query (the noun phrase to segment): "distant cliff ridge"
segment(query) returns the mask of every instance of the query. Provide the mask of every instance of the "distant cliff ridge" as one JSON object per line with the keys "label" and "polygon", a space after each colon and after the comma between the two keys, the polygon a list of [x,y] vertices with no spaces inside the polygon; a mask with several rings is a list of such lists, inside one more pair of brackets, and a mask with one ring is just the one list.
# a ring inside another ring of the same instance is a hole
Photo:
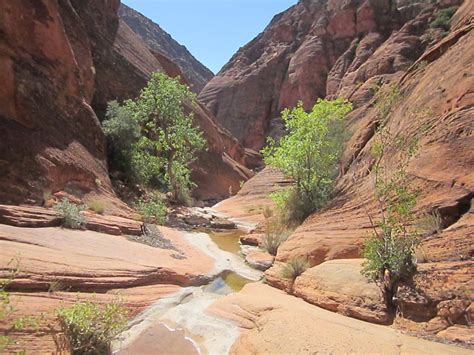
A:
{"label": "distant cliff ridge", "polygon": [[189,83],[192,90],[199,94],[202,89],[213,77],[213,73],[193,56],[186,48],[175,40],[157,24],[152,21],[138,12],[127,6],[122,4],[119,11],[119,15],[146,44],[154,51],[160,52],[166,56],[178,65]]}

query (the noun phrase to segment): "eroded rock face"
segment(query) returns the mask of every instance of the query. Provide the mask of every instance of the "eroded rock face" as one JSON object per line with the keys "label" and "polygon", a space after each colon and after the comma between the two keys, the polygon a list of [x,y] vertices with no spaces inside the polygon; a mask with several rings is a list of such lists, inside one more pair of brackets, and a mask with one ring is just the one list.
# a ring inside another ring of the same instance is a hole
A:
{"label": "eroded rock face", "polygon": [[[107,193],[112,193],[107,171],[105,138],[96,115],[90,105],[94,89],[93,55],[87,36],[83,37],[84,29],[81,20],[72,14],[63,21],[61,5],[53,1],[41,0],[22,2],[1,2],[0,7],[0,33],[0,77],[3,85],[0,91],[0,149],[2,153],[0,181],[0,200],[9,203],[27,202],[40,203],[45,190],[60,190],[69,189],[84,193],[95,189],[95,180],[99,179]],[[70,39],[62,25],[69,22],[76,35]],[[70,1],[63,1],[62,6],[71,8]],[[109,14],[101,12],[105,18]]]}
{"label": "eroded rock face", "polygon": [[[460,5],[460,0],[431,4],[408,5],[397,10],[384,7],[382,1],[377,11],[393,14],[393,20],[382,25],[368,3],[355,1],[345,7],[338,7],[343,2],[328,2],[328,11],[322,20],[318,17],[322,10],[314,7],[321,3],[303,1],[272,21],[264,33],[241,50],[222,71],[202,92],[201,97],[232,132],[241,137],[246,137],[246,145],[257,147],[264,142],[259,138],[272,128],[266,125],[278,112],[276,102],[292,106],[299,97],[309,106],[316,97],[346,97],[354,103],[354,110],[347,118],[348,129],[352,132],[342,159],[342,171],[336,185],[336,197],[329,206],[311,215],[280,247],[275,265],[266,272],[267,278],[272,285],[292,292],[291,284],[280,276],[278,267],[295,257],[305,256],[312,266],[323,265],[329,260],[360,258],[362,243],[372,229],[367,213],[377,217],[377,206],[373,198],[374,181],[369,173],[373,161],[371,150],[377,114],[373,106],[373,86],[391,82],[399,86],[402,97],[388,121],[394,136],[401,133],[411,136],[420,133],[418,155],[412,159],[408,170],[414,187],[419,189],[417,214],[438,211],[442,219],[441,232],[424,234],[420,249],[419,274],[414,283],[415,294],[400,294],[398,300],[406,317],[422,323],[425,330],[431,319],[432,334],[448,327],[450,320],[437,314],[437,305],[447,300],[455,299],[472,304],[472,268],[473,242],[472,203],[474,184],[471,172],[474,166],[473,143],[473,88],[474,37],[472,20],[472,5],[465,1],[453,18],[451,32],[446,36],[429,26],[440,6]],[[239,193],[228,210],[236,213],[250,202],[252,195],[244,196]],[[356,6],[358,15],[364,13],[364,31],[350,26],[352,6]],[[275,76],[266,76],[265,70],[270,67],[274,70],[287,70],[286,76],[279,85],[272,85]],[[267,83],[267,92],[245,96],[254,82]],[[253,104],[260,106],[267,102],[268,111],[253,111]],[[331,24],[331,17],[343,19],[348,26],[339,28],[337,20]],[[250,181],[266,181],[264,171]],[[287,53],[293,53],[286,64],[278,64]],[[291,35],[295,36],[292,50],[286,45]],[[331,298],[336,304],[342,307],[348,302]],[[320,285],[307,275],[308,284]],[[302,297],[317,299],[307,291]],[[302,32],[304,23],[310,23],[311,27]],[[239,107],[230,113],[232,102]],[[251,233],[246,240],[256,243]],[[251,100],[249,105],[241,105],[245,100]],[[294,30],[299,23],[301,32]],[[325,43],[333,44],[324,50]],[[395,158],[399,152],[391,152]]]}
{"label": "eroded rock face", "polygon": [[[0,90],[0,150],[2,154],[0,161],[0,184],[6,188],[0,189],[0,202],[12,204],[25,203],[42,204],[48,194],[63,191],[81,198],[91,195],[107,195],[110,203],[117,206],[118,211],[126,209],[116,199],[109,179],[106,158],[106,142],[98,117],[103,119],[108,102],[136,97],[154,71],[163,71],[172,76],[183,76],[178,67],[166,57],[153,52],[118,16],[119,0],[79,1],[68,0],[60,1],[40,0],[33,2],[1,2],[0,7],[0,76],[2,83]],[[228,196],[229,186],[238,191],[240,181],[246,181],[253,174],[249,169],[259,165],[259,157],[255,152],[243,148],[235,138],[217,124],[212,114],[203,107],[187,107],[194,112],[195,122],[203,131],[209,143],[207,151],[202,153],[194,167],[194,177],[198,185],[196,196],[201,199],[220,199]]]}
{"label": "eroded rock face", "polygon": [[247,146],[259,150],[264,144],[266,136],[274,129],[272,119],[277,118],[283,108],[293,106],[301,99],[306,108],[310,108],[318,97],[326,97],[328,75],[340,56],[350,47],[353,41],[357,41],[365,35],[387,37],[392,29],[400,28],[402,21],[397,11],[390,7],[391,2],[387,1],[372,2],[366,1],[334,1],[302,1],[274,18],[264,32],[236,53],[229,63],[205,87],[199,97],[217,117],[218,121]]}

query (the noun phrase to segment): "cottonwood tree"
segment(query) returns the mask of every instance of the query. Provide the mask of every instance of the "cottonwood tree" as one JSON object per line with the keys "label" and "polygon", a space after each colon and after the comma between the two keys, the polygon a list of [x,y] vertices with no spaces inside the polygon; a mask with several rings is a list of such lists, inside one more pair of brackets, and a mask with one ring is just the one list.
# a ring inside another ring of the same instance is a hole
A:
{"label": "cottonwood tree", "polygon": [[348,101],[341,99],[332,101],[319,99],[309,113],[305,111],[301,102],[294,109],[286,109],[281,113],[288,134],[277,141],[270,138],[267,145],[262,151],[266,164],[279,168],[285,175],[295,180],[295,187],[278,192],[273,196],[281,210],[284,211],[288,222],[300,222],[312,212],[326,204],[330,196],[334,180],[337,174],[337,165],[343,150],[345,135],[343,118],[351,111],[352,106]]}
{"label": "cottonwood tree", "polygon": [[[172,192],[175,199],[181,202],[188,202],[190,190],[196,185],[191,181],[190,165],[196,158],[196,152],[204,148],[206,143],[201,131],[193,125],[193,113],[185,111],[185,105],[195,105],[195,96],[187,86],[180,84],[178,78],[171,78],[162,73],[156,72],[152,76],[146,87],[142,90],[139,97],[134,100],[126,100],[119,110],[116,103],[109,105],[108,120],[104,123],[105,131],[112,139],[121,142],[117,145],[122,151],[127,150],[122,155],[127,157],[128,162],[139,181],[156,186],[164,183]],[[122,116],[126,116],[125,122],[117,122]]]}

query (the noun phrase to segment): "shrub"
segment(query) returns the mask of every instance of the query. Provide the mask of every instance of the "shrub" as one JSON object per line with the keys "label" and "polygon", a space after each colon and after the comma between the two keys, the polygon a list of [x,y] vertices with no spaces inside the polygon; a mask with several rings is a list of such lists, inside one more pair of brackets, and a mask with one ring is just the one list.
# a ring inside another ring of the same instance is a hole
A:
{"label": "shrub", "polygon": [[[411,158],[416,152],[416,137],[410,139],[402,134],[395,138],[391,133],[387,123],[389,117],[400,97],[398,90],[395,86],[390,85],[381,88],[377,93],[375,106],[378,111],[379,126],[374,137],[372,151],[375,161],[371,172],[374,178],[375,190],[375,195],[379,213],[378,219],[374,220],[370,214],[368,216],[374,232],[365,240],[362,253],[365,259],[363,264],[362,273],[380,286],[385,298],[386,303],[389,308],[393,308],[393,296],[396,292],[400,281],[409,281],[416,271],[416,262],[414,258],[415,248],[418,242],[418,232],[411,227],[414,223],[414,215],[413,210],[416,204],[417,192],[413,189],[406,169]],[[396,151],[400,151],[400,157],[394,160],[394,156]],[[388,165],[393,167],[392,171],[387,170]]]}
{"label": "shrub", "polygon": [[54,209],[57,213],[62,219],[62,224],[65,228],[76,229],[80,229],[84,226],[86,222],[85,218],[82,213],[85,209],[85,205],[77,205],[70,202],[67,198],[63,198],[63,200],[59,203],[54,206]]}
{"label": "shrub", "polygon": [[180,84],[178,79],[169,77],[156,71],[136,100],[126,100],[122,106],[115,102],[110,103],[107,115],[107,119],[104,123],[104,130],[112,142],[114,151],[118,154],[123,169],[136,179],[139,183],[155,187],[165,186],[172,191],[174,199],[184,203],[190,203],[190,191],[195,185],[191,180],[191,171],[189,166],[196,158],[196,152],[204,148],[206,142],[200,130],[193,126],[193,113],[185,113],[184,103],[195,104],[195,96],[187,86]]}
{"label": "shrub", "polygon": [[295,187],[289,192],[282,192],[275,195],[281,201],[275,201],[280,209],[288,211],[288,215],[300,222],[314,210],[320,208],[326,204],[332,191],[333,182],[338,173],[337,164],[343,149],[343,143],[345,138],[343,117],[352,109],[352,105],[346,101],[341,99],[331,101],[319,99],[309,114],[305,111],[301,102],[293,109],[287,109],[282,112],[282,117],[288,134],[277,141],[271,138],[268,139],[268,144],[262,151],[263,156],[266,164],[281,169],[285,175],[295,180]]}
{"label": "shrub", "polygon": [[288,238],[288,235],[284,234],[266,234],[263,238],[261,246],[264,249],[270,254],[276,257],[279,246]]}
{"label": "shrub", "polygon": [[88,208],[98,214],[103,214],[105,210],[105,208],[103,204],[99,201],[95,200],[87,203]]}
{"label": "shrub", "polygon": [[61,308],[58,312],[58,318],[68,346],[68,350],[73,354],[110,354],[111,342],[126,328],[128,316],[127,312],[119,302],[115,301],[106,305],[100,305],[92,301],[81,301],[69,308]]}
{"label": "shrub", "polygon": [[[9,284],[6,282],[2,282],[0,285],[0,323],[3,323],[6,319],[13,311],[13,309],[11,305],[10,294],[6,289],[6,286]],[[5,334],[0,334],[0,352],[2,351],[15,341],[9,335]]]}
{"label": "shrub", "polygon": [[289,237],[289,233],[285,226],[279,221],[278,217],[271,216],[265,218],[265,234],[261,243],[261,247],[267,251],[270,255],[276,256],[278,249],[283,242]]}
{"label": "shrub", "polygon": [[439,233],[439,232],[443,230],[444,224],[443,219],[438,211],[434,211],[433,213],[429,213],[422,216],[418,224],[419,229],[429,234]]}
{"label": "shrub", "polygon": [[444,30],[445,31],[449,31],[450,29],[452,15],[453,16],[457,10],[457,6],[455,6],[440,10],[436,12],[435,17],[431,23],[430,22],[430,27],[433,28],[439,28]]}
{"label": "shrub", "polygon": [[165,224],[166,220],[167,212],[167,208],[163,201],[159,198],[154,196],[149,198],[141,199],[137,205],[137,209],[142,216],[144,223],[154,223],[162,225]]}
{"label": "shrub", "polygon": [[[15,266],[7,269],[7,276],[4,280],[0,281],[0,324],[7,322],[9,318],[15,311],[11,303],[11,297],[10,293],[7,289],[15,277],[19,270],[20,259],[16,258],[9,261],[7,265],[10,267],[11,264],[15,263]],[[13,338],[7,333],[3,334],[0,334],[0,352],[3,352],[7,347],[15,342]]]}
{"label": "shrub", "polygon": [[308,269],[309,265],[308,261],[305,258],[301,257],[294,257],[287,263],[282,267],[281,272],[281,276],[287,279],[294,281],[294,280]]}

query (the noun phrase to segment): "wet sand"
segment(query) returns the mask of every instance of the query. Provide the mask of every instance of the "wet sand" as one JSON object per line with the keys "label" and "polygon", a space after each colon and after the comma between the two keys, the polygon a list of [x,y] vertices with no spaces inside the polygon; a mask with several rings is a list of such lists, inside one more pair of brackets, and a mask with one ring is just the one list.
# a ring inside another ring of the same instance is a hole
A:
{"label": "wet sand", "polygon": [[192,341],[185,337],[185,334],[183,330],[171,330],[163,324],[157,324],[146,330],[131,344],[125,348],[114,353],[120,355],[135,355],[137,354],[144,355],[198,355],[199,353]]}

